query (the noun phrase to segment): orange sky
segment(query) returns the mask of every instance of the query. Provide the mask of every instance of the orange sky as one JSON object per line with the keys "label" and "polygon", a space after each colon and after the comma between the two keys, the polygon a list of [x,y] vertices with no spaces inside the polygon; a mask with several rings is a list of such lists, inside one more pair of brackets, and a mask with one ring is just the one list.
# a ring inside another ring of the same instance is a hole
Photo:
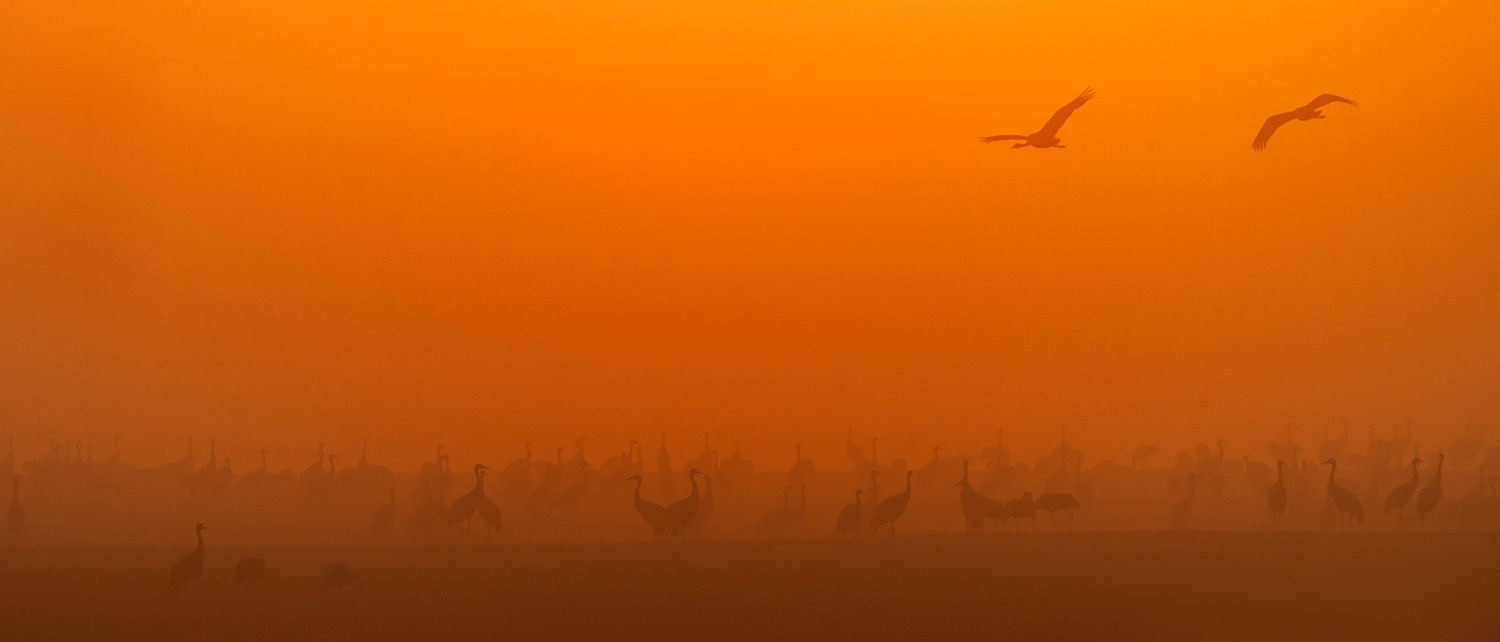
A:
{"label": "orange sky", "polygon": [[[352,454],[363,434],[377,441],[381,461],[410,466],[439,439],[467,459],[509,460],[525,438],[543,445],[592,434],[597,459],[666,428],[679,458],[697,452],[703,431],[743,440],[748,456],[780,468],[797,438],[825,465],[841,465],[845,425],[915,460],[933,443],[976,449],[1004,426],[1013,449],[1042,448],[1066,421],[1093,455],[1120,458],[1148,440],[1179,448],[1222,435],[1257,455],[1291,421],[1311,439],[1323,423],[1416,421],[1434,444],[1452,439],[1464,421],[1493,422],[1500,379],[1500,218],[1496,9],[1491,2],[1300,2],[436,2],[179,2],[82,9],[49,2],[9,8],[0,24],[0,421],[27,457],[52,440],[126,438],[128,459],[174,459],[189,433],[241,454],[265,445],[303,466],[320,439]],[[1061,130],[1067,150],[1016,150],[973,142],[979,134],[1031,132],[1087,85],[1100,93]],[[1248,148],[1261,120],[1327,90],[1362,102],[1327,107],[1328,120],[1287,125],[1259,155]]]}

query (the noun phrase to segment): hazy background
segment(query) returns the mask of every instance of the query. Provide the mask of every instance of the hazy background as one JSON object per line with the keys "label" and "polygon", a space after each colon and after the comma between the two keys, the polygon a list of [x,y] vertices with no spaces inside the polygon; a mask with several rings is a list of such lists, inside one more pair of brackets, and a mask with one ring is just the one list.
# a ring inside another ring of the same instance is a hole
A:
{"label": "hazy background", "polygon": [[[1420,442],[1451,441],[1468,421],[1493,422],[1500,379],[1500,242],[1495,7],[1487,2],[1296,2],[872,2],[840,2],[386,2],[8,3],[0,29],[0,432],[15,434],[22,459],[45,452],[49,440],[123,438],[127,461],[180,459],[188,434],[249,460],[261,445],[288,454],[272,468],[309,465],[317,440],[350,457],[367,434],[381,462],[411,467],[440,440],[466,459],[513,459],[525,438],[544,445],[591,434],[597,458],[665,429],[679,461],[698,451],[705,430],[769,468],[790,466],[793,440],[821,464],[842,466],[845,426],[883,437],[881,453],[922,460],[931,444],[976,449],[1003,426],[1013,450],[1050,447],[1061,421],[1091,456],[1122,458],[1144,441],[1178,448],[1222,436],[1256,453],[1290,421],[1313,443],[1326,422],[1380,427],[1414,419]],[[1100,93],[1061,130],[1067,150],[1016,150],[973,142],[978,134],[1029,133],[1087,85]],[[1327,90],[1362,102],[1328,107],[1328,120],[1287,125],[1259,155],[1248,147],[1262,120]]]}

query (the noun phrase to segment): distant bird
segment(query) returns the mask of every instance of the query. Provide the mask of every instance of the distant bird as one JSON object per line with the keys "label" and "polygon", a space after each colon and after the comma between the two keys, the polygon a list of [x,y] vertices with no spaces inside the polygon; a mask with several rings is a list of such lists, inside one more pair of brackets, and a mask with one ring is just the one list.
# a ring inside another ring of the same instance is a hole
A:
{"label": "distant bird", "polygon": [[170,574],[169,587],[175,590],[184,584],[196,581],[202,577],[204,558],[204,542],[202,534],[206,527],[201,523],[196,525],[197,546],[196,550],[179,559],[173,566]]}
{"label": "distant bird", "polygon": [[1467,465],[1481,456],[1483,449],[1485,428],[1481,426],[1478,432],[1470,431],[1450,445],[1445,452],[1454,459],[1454,465],[1457,470],[1464,470]]}
{"label": "distant bird", "polygon": [[967,530],[983,532],[986,519],[980,494],[971,485],[969,481],[969,460],[963,460],[963,477],[953,486],[961,488],[959,496],[961,513]]}
{"label": "distant bird", "polygon": [[1342,456],[1347,446],[1349,436],[1347,422],[1343,423],[1343,433],[1342,437],[1338,439],[1334,439],[1330,436],[1329,427],[1325,425],[1325,438],[1323,443],[1320,447],[1320,455],[1325,459],[1336,458]]}
{"label": "distant bird", "polygon": [[232,581],[246,592],[247,596],[254,587],[263,583],[265,575],[265,559],[256,557],[248,557],[239,561],[236,565]]}
{"label": "distant bird", "polygon": [[1140,447],[1135,450],[1132,456],[1132,468],[1139,468],[1152,457],[1158,453],[1160,449],[1156,444],[1148,444]]}
{"label": "distant bird", "polygon": [[1021,498],[1006,502],[1005,507],[1006,513],[1009,518],[1016,520],[1016,526],[1018,532],[1020,529],[1020,518],[1029,518],[1034,524],[1036,511],[1036,506],[1031,492],[1027,491],[1022,494]]}
{"label": "distant bird", "polygon": [[231,458],[227,457],[224,460],[224,465],[216,471],[212,481],[211,492],[214,497],[221,497],[225,495],[232,484],[234,476],[231,465]]}
{"label": "distant bird", "polygon": [[933,446],[933,459],[919,468],[916,472],[914,483],[917,487],[928,488],[938,481],[943,474],[952,470],[952,460],[941,456],[942,446]]}
{"label": "distant bird", "polygon": [[903,516],[911,496],[913,471],[908,470],[906,476],[906,485],[904,491],[881,501],[875,510],[871,523],[871,529],[878,531],[881,526],[888,526],[889,533],[894,535],[894,525],[897,519]]}
{"label": "distant bird", "polygon": [[1174,530],[1186,530],[1190,528],[1196,493],[1196,475],[1190,474],[1187,479],[1188,485],[1188,494],[1174,506],[1171,518],[1171,525]]}
{"label": "distant bird", "polygon": [[815,473],[815,467],[811,459],[802,456],[802,447],[800,443],[796,443],[796,455],[794,463],[789,471],[788,479],[789,485],[796,486],[805,484],[810,481]]}
{"label": "distant bird", "polygon": [[855,468],[856,474],[862,474],[869,466],[869,462],[864,456],[863,449],[854,442],[852,438],[852,427],[849,427],[846,439],[846,455]]}
{"label": "distant bird", "polygon": [[1445,454],[1440,451],[1435,473],[1431,482],[1421,490],[1418,496],[1416,509],[1421,520],[1436,507],[1442,496],[1442,476]]}
{"label": "distant bird", "polygon": [[1286,463],[1282,460],[1277,460],[1277,481],[1267,490],[1267,501],[1273,521],[1277,521],[1284,515],[1287,504],[1287,492],[1284,480],[1284,468]]}
{"label": "distant bird", "polygon": [[662,535],[668,533],[669,527],[666,508],[658,504],[643,500],[640,493],[643,480],[642,475],[637,474],[627,478],[636,482],[636,487],[634,493],[634,506],[637,512],[652,528],[652,537],[653,541]]}
{"label": "distant bird", "polygon": [[1322,463],[1331,466],[1327,489],[1328,500],[1332,502],[1340,515],[1345,516],[1351,521],[1356,521],[1362,524],[1364,517],[1364,510],[1362,504],[1354,493],[1337,484],[1335,480],[1335,475],[1337,467],[1337,460],[1329,458]]}
{"label": "distant bird", "polygon": [[269,474],[267,458],[268,450],[262,448],[260,452],[262,463],[261,467],[240,476],[240,479],[237,492],[260,492],[266,485]]}
{"label": "distant bird", "polygon": [[588,470],[593,467],[585,461],[581,466],[580,483],[563,489],[554,494],[548,501],[551,508],[566,510],[576,508],[588,490],[589,480]]}
{"label": "distant bird", "polygon": [[486,526],[486,535],[499,530],[501,526],[499,508],[484,494],[484,472],[490,469],[482,464],[475,464],[476,485],[474,489],[457,499],[449,510],[448,523],[450,527],[460,521],[464,522],[463,533],[469,533],[472,516],[477,512]]}
{"label": "distant bird", "polygon": [[714,478],[704,475],[705,488],[697,509],[692,518],[692,527],[698,536],[702,536],[709,520],[713,513],[716,505],[716,500],[713,486]]}
{"label": "distant bird", "polygon": [[1418,483],[1418,466],[1424,460],[1414,457],[1410,463],[1412,470],[1412,477],[1410,481],[1395,488],[1388,495],[1384,504],[1384,513],[1388,515],[1389,511],[1393,509],[1398,510],[1398,521],[1404,521],[1404,508],[1411,500],[1416,490]]}
{"label": "distant bird", "polygon": [[321,587],[326,590],[341,590],[346,586],[361,581],[360,575],[353,573],[345,563],[330,563],[324,567],[321,582]]}
{"label": "distant bird", "polygon": [[685,531],[690,524],[698,509],[701,499],[700,490],[696,481],[696,476],[702,474],[695,468],[690,468],[688,474],[691,486],[690,496],[671,504],[666,509],[668,524],[671,531],[680,538],[684,535]]}
{"label": "distant bird", "polygon": [[371,526],[371,534],[384,534],[390,532],[394,523],[396,502],[395,504],[395,486],[389,487],[389,503],[381,505],[372,515]]}
{"label": "distant bird", "polygon": [[842,535],[851,534],[857,529],[862,508],[861,501],[862,489],[856,487],[855,494],[855,502],[842,508],[838,516],[836,524],[836,533]]}
{"label": "distant bird", "polygon": [[802,485],[802,503],[801,508],[792,507],[792,491],[795,487],[787,486],[781,489],[781,507],[764,514],[750,525],[750,533],[769,537],[793,525],[801,519],[802,508],[807,507],[807,490]]}
{"label": "distant bird", "polygon": [[1058,132],[1073,112],[1095,96],[1094,91],[1090,88],[1085,90],[1076,98],[1056,111],[1046,124],[1038,132],[1028,135],[1021,135],[1005,134],[992,136],[980,137],[980,142],[987,143],[1006,140],[1018,140],[1023,141],[1012,146],[1013,149],[1029,146],[1037,148],[1044,148],[1053,147],[1061,149],[1065,147],[1057,136]]}
{"label": "distant bird", "polygon": [[12,536],[18,536],[24,531],[25,527],[26,514],[19,501],[19,484],[20,478],[16,477],[12,482],[13,488],[13,496],[12,501],[9,507],[7,518],[7,526],[9,531]]}
{"label": "distant bird", "polygon": [[1257,151],[1264,150],[1271,136],[1282,126],[1294,120],[1305,121],[1325,118],[1320,109],[1325,106],[1334,103],[1344,103],[1354,106],[1358,106],[1356,102],[1331,94],[1322,94],[1307,104],[1294,110],[1273,115],[1267,118],[1259,132],[1252,143],[1252,148]]}
{"label": "distant bird", "polygon": [[753,462],[744,458],[741,454],[739,441],[734,442],[735,449],[732,455],[723,459],[721,463],[721,466],[725,474],[737,481],[745,481],[753,473],[754,467]]}
{"label": "distant bird", "polygon": [[1082,507],[1073,493],[1046,493],[1036,499],[1034,503],[1034,509],[1047,511],[1052,521],[1053,530],[1056,531],[1056,511],[1067,511],[1069,515],[1069,526],[1071,531],[1073,517]]}
{"label": "distant bird", "polygon": [[662,444],[657,453],[657,461],[659,477],[659,481],[661,488],[664,492],[671,492],[673,485],[673,480],[671,459],[666,446],[666,442],[665,431],[662,431],[661,439]]}

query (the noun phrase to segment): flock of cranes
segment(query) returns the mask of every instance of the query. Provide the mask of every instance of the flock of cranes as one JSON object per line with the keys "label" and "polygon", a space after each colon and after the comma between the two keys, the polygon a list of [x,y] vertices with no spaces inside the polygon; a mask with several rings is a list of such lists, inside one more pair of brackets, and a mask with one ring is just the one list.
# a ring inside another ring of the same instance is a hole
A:
{"label": "flock of cranes", "polygon": [[[170,488],[216,500],[244,496],[275,496],[308,502],[354,500],[368,503],[368,532],[377,537],[432,536],[481,534],[491,540],[503,532],[502,503],[526,519],[561,522],[632,494],[632,507],[654,541],[739,534],[769,538],[795,530],[804,536],[822,529],[807,523],[809,486],[825,494],[853,492],[853,503],[828,507],[833,536],[877,531],[893,535],[917,492],[919,505],[940,506],[942,487],[957,488],[956,507],[920,513],[919,525],[930,530],[942,511],[953,510],[966,530],[982,533],[1005,525],[1023,531],[1044,511],[1054,530],[1072,530],[1078,513],[1097,502],[1095,487],[1103,489],[1106,507],[1152,495],[1145,479],[1162,480],[1172,508],[1161,513],[1159,525],[1187,530],[1201,523],[1203,506],[1220,507],[1227,497],[1264,492],[1266,525],[1282,529],[1289,514],[1317,514],[1328,531],[1365,526],[1367,505],[1382,505],[1382,527],[1404,528],[1412,512],[1420,526],[1491,528],[1500,524],[1500,506],[1493,477],[1483,472],[1500,464],[1500,448],[1484,449],[1483,430],[1472,430],[1433,456],[1436,462],[1424,483],[1424,460],[1409,425],[1380,440],[1372,430],[1365,452],[1353,452],[1347,426],[1340,435],[1325,429],[1318,467],[1292,439],[1266,444],[1275,466],[1252,461],[1250,453],[1229,456],[1225,439],[1180,455],[1167,470],[1147,468],[1160,449],[1149,444],[1136,450],[1127,466],[1097,461],[1086,477],[1083,451],[1070,445],[1063,427],[1061,444],[1029,465],[1013,461],[999,434],[994,444],[970,455],[950,456],[938,445],[919,467],[899,457],[882,462],[876,437],[861,447],[849,431],[845,448],[854,473],[820,472],[798,443],[784,469],[758,472],[735,441],[733,455],[723,458],[705,434],[703,451],[686,462],[687,491],[671,502],[656,503],[642,493],[650,480],[655,494],[671,497],[680,482],[663,439],[654,473],[647,473],[641,442],[634,440],[596,466],[587,461],[584,438],[575,439],[571,458],[561,446],[544,459],[534,457],[531,443],[524,444],[525,455],[500,468],[499,488],[487,484],[493,468],[483,463],[473,464],[473,488],[457,495],[448,451],[442,446],[410,476],[410,502],[399,499],[394,471],[370,461],[367,439],[356,464],[343,468],[322,443],[301,473],[270,470],[267,450],[259,450],[259,468],[237,475],[213,439],[208,442],[208,462],[196,465],[192,439],[185,458],[152,468],[137,468],[122,461],[117,438],[113,457],[95,462],[88,444],[69,441],[17,467],[14,446],[0,463],[0,484],[7,480],[12,491],[6,530],[20,538],[29,528],[24,489],[68,487],[105,495],[127,487]],[[1443,500],[1444,465],[1450,457],[1465,465],[1480,464],[1477,482],[1457,499]],[[756,514],[750,500],[768,481],[781,489],[781,501]],[[172,578],[194,575],[194,561],[185,559]],[[1323,493],[1315,493],[1317,471],[1326,465]],[[1148,504],[1143,518],[1138,507],[1137,524],[1150,524]],[[1411,470],[1409,477],[1396,473],[1398,460]],[[881,488],[895,479],[899,493]],[[718,491],[730,493],[727,507]]]}
{"label": "flock of cranes", "polygon": [[[584,439],[576,439],[570,460],[559,447],[550,461],[534,460],[529,442],[523,456],[502,468],[500,490],[537,517],[575,512],[586,496],[607,504],[623,500],[620,493],[629,488],[635,513],[655,540],[705,539],[721,505],[714,487],[745,489],[768,479],[780,482],[781,501],[745,526],[748,536],[771,538],[798,528],[815,532],[828,528],[807,522],[809,486],[852,489],[853,501],[834,512],[829,535],[894,534],[918,494],[918,505],[941,505],[945,487],[957,490],[955,515],[965,531],[981,533],[1010,524],[1017,532],[1034,524],[1040,511],[1049,514],[1052,530],[1072,529],[1074,517],[1096,500],[1096,485],[1115,502],[1139,500],[1131,486],[1146,478],[1165,479],[1168,495],[1178,495],[1161,525],[1177,529],[1194,529],[1198,507],[1256,487],[1264,490],[1266,527],[1281,528],[1291,509],[1319,510],[1325,530],[1350,530],[1366,524],[1365,503],[1381,500],[1387,527],[1405,528],[1410,507],[1421,525],[1446,515],[1449,520],[1477,519],[1483,528],[1500,528],[1500,502],[1491,470],[1500,464],[1500,447],[1484,448],[1483,431],[1471,431],[1435,454],[1435,465],[1423,484],[1423,458],[1410,426],[1380,440],[1372,430],[1365,452],[1352,452],[1347,428],[1339,437],[1325,430],[1320,467],[1308,460],[1293,439],[1267,444],[1267,452],[1276,457],[1273,482],[1270,466],[1229,456],[1223,439],[1179,455],[1175,466],[1165,470],[1144,468],[1160,449],[1141,447],[1127,467],[1099,461],[1084,478],[1084,455],[1066,440],[1031,466],[1013,462],[1002,438],[972,456],[947,457],[935,446],[932,459],[916,469],[899,457],[882,464],[876,439],[870,439],[868,457],[849,432],[846,453],[855,471],[818,473],[798,443],[784,472],[764,472],[753,478],[754,464],[741,456],[737,442],[733,458],[723,458],[706,442],[702,454],[688,462],[686,495],[663,506],[641,495],[648,478],[639,441],[594,467],[584,456]],[[396,533],[400,506],[392,470],[369,462],[367,440],[357,465],[338,470],[335,457],[320,443],[314,461],[298,475],[270,472],[262,449],[260,470],[235,476],[210,439],[208,464],[195,468],[190,458],[151,469],[133,468],[116,457],[94,464],[79,443],[71,442],[21,466],[25,474],[16,473],[14,447],[0,463],[0,474],[13,490],[6,525],[12,536],[23,537],[29,527],[22,492],[23,476],[45,486],[68,482],[96,492],[110,492],[125,484],[154,484],[217,499],[237,493],[260,493],[280,486],[289,496],[312,502],[338,490],[381,490],[370,512],[369,532],[380,538]],[[447,503],[447,489],[455,482],[447,450],[439,445],[434,458],[417,468],[408,528],[432,527],[466,537],[478,526],[488,540],[503,531],[502,510],[486,485],[490,466],[476,462],[472,489]],[[195,526],[196,548],[171,565],[167,587],[175,591],[204,577],[204,523]],[[1444,464],[1450,457],[1465,464],[1479,464],[1476,484],[1456,499],[1444,500]],[[267,577],[267,559],[249,556],[236,563],[231,581],[248,595]],[[346,564],[332,563],[323,570],[322,587],[336,592],[360,579]],[[673,492],[675,472],[655,476],[657,493]],[[882,479],[901,479],[900,491],[882,497]],[[1313,480],[1322,466],[1328,469],[1320,498]],[[672,467],[663,443],[656,469]],[[1398,479],[1394,470],[1409,467],[1411,476]],[[1352,462],[1358,474],[1349,477],[1345,462]],[[992,495],[1008,490],[1014,494],[1007,500]]]}
{"label": "flock of cranes", "polygon": [[[1073,112],[1095,97],[1095,92],[1089,87],[1074,99],[1057,110],[1041,129],[1031,134],[1004,134],[980,137],[979,141],[983,143],[1012,140],[1021,141],[1012,145],[1012,149],[1027,147],[1063,149],[1058,133]],[[1357,106],[1354,101],[1336,95],[1324,93],[1304,105],[1293,110],[1272,115],[1266,119],[1252,142],[1252,150],[1262,151],[1266,148],[1271,137],[1278,129],[1290,122],[1325,119],[1321,109],[1331,104],[1340,103]]]}

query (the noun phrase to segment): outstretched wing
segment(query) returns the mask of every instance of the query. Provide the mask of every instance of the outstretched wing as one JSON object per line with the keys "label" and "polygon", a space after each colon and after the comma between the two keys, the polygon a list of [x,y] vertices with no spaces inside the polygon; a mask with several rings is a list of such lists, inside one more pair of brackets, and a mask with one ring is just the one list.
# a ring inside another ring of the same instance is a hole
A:
{"label": "outstretched wing", "polygon": [[1088,88],[1072,101],[1059,109],[1038,133],[1054,138],[1060,129],[1073,112],[1095,96],[1094,90]]}
{"label": "outstretched wing", "polygon": [[979,137],[979,141],[983,143],[987,143],[1006,140],[1025,140],[1028,136],[1020,135],[997,135],[993,136],[989,136]]}
{"label": "outstretched wing", "polygon": [[1337,102],[1341,102],[1353,106],[1357,106],[1356,102],[1336,95],[1324,93],[1320,95],[1305,106],[1308,109],[1317,109],[1326,105]]}
{"label": "outstretched wing", "polygon": [[1270,138],[1275,131],[1281,126],[1295,118],[1294,112],[1285,112],[1267,118],[1252,144],[1252,148],[1257,151],[1265,149]]}

